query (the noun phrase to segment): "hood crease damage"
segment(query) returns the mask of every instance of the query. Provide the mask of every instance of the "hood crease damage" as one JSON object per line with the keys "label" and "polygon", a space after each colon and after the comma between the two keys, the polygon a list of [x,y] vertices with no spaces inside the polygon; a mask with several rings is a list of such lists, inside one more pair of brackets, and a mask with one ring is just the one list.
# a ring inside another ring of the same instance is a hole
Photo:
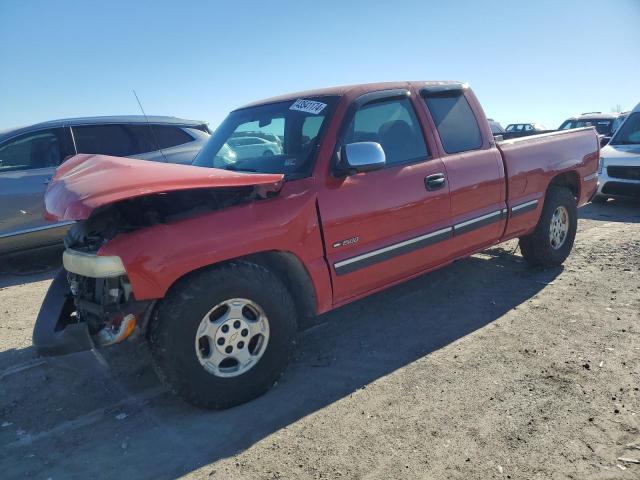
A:
{"label": "hood crease damage", "polygon": [[99,155],[80,154],[70,159],[57,169],[45,195],[46,217],[51,220],[85,220],[97,209],[113,203],[138,197],[187,190],[232,188],[237,187],[251,187],[258,196],[266,197],[279,191],[283,181],[283,174],[255,174],[235,172],[219,169],[155,162],[142,160]]}
{"label": "hood crease damage", "polygon": [[80,220],[69,232],[65,240],[65,246],[95,251],[107,240],[120,233],[124,233],[157,224],[174,222],[197,215],[239,204],[267,198],[277,195],[283,185],[283,174],[253,174],[234,172],[218,169],[162,163],[100,155],[77,155],[63,164],[57,171],[45,195],[46,217],[51,220]]}

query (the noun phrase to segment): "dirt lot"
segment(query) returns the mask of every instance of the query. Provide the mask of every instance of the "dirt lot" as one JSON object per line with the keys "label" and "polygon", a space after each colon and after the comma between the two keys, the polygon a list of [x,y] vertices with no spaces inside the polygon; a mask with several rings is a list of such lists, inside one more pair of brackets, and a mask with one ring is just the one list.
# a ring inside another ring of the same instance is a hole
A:
{"label": "dirt lot", "polygon": [[612,202],[605,206],[590,205],[582,209],[576,246],[564,268],[542,271],[525,266],[514,241],[328,314],[300,335],[295,361],[273,391],[251,403],[221,413],[193,409],[161,388],[150,368],[145,344],[133,342],[106,352],[107,368],[88,353],[56,360],[38,359],[31,346],[32,325],[60,254],[56,251],[5,259],[0,277],[0,465],[1,478],[219,478],[223,479],[288,478],[434,478],[476,479],[505,478],[639,479],[640,466],[617,458],[640,459],[640,203]]}

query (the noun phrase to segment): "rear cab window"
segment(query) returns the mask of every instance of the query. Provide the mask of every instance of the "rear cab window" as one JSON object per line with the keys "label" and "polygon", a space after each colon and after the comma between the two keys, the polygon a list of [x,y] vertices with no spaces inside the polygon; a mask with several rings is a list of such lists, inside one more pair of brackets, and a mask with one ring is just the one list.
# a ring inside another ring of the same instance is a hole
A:
{"label": "rear cab window", "polygon": [[423,98],[436,126],[442,145],[446,153],[452,154],[479,149],[483,143],[483,137],[475,115],[462,91],[448,91],[435,93],[423,93]]}

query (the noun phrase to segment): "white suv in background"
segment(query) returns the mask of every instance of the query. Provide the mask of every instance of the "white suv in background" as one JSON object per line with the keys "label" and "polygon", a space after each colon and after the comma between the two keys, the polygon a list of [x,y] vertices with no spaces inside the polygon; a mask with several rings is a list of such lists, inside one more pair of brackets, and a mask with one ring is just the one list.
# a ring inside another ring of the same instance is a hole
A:
{"label": "white suv in background", "polygon": [[601,149],[598,173],[599,177],[597,194],[594,200],[605,201],[609,197],[616,197],[620,196],[640,198],[640,104],[638,104],[621,125],[606,146]]}

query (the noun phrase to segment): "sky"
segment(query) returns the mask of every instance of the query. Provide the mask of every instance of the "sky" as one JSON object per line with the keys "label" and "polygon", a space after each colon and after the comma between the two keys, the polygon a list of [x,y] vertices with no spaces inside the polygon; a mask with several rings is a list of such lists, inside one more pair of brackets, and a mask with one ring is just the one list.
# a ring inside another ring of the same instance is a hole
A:
{"label": "sky", "polygon": [[306,89],[346,84],[398,80],[460,80],[470,83],[488,115],[502,123],[538,122],[555,129],[568,116],[588,111],[610,112],[618,106],[627,111],[640,102],[640,0],[446,1],[277,1],[220,1],[48,0],[0,0],[0,130],[55,118],[141,113],[131,90],[135,89],[147,114],[169,115],[208,121],[214,129],[230,110],[253,100]]}

